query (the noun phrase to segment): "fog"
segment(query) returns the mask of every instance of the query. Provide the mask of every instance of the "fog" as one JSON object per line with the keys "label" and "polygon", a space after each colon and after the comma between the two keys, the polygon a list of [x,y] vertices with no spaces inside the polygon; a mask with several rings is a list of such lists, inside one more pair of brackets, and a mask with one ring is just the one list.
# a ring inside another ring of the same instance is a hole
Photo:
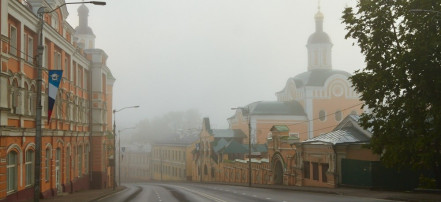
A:
{"label": "fog", "polygon": [[[213,128],[224,128],[228,126],[226,119],[234,114],[230,107],[243,106],[255,101],[266,100],[276,100],[275,92],[282,90],[288,78],[307,70],[307,58],[306,45],[308,36],[315,31],[314,15],[317,11],[318,1],[304,0],[132,0],[128,1],[110,0],[105,7],[89,5],[89,24],[96,36],[96,47],[104,50],[109,56],[107,64],[116,79],[114,86],[114,108],[119,109],[127,106],[140,105],[138,109],[128,109],[117,113],[116,119],[117,129],[140,125],[162,117],[170,112],[184,112],[190,109],[197,111],[199,117],[210,117]],[[346,31],[341,23],[342,11],[346,5],[352,6],[356,1],[344,0],[324,0],[319,3],[324,17],[324,29],[329,35],[334,45],[332,62],[333,68],[352,72],[365,66],[358,47],[352,46],[353,41],[344,39]],[[78,24],[77,5],[68,5],[69,16],[67,21],[75,28]]]}

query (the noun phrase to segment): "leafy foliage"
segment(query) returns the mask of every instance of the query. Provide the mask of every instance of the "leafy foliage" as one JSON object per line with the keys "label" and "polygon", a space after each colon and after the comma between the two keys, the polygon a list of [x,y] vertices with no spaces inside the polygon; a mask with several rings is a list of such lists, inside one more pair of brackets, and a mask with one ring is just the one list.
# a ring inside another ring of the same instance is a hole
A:
{"label": "leafy foliage", "polygon": [[351,79],[356,91],[361,94],[361,99],[372,111],[361,116],[361,125],[372,130],[373,134],[370,146],[374,152],[381,155],[382,160],[386,165],[400,168],[410,166],[416,169],[430,169],[434,171],[437,182],[437,187],[441,187],[441,0],[387,0],[381,1],[359,0],[355,8],[347,7],[343,13],[343,21],[348,31],[346,38],[355,38],[365,57],[366,67],[355,72]]}

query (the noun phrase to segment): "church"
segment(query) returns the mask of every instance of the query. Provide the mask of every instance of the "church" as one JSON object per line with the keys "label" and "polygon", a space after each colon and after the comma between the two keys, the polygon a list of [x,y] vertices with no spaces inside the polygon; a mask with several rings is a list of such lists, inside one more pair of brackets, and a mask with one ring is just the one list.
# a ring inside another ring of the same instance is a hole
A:
{"label": "church", "polygon": [[310,35],[306,44],[308,55],[308,65],[306,71],[288,79],[283,89],[275,93],[278,101],[260,101],[249,104],[242,108],[236,110],[236,113],[232,117],[228,118],[229,125],[231,129],[242,129],[247,135],[249,128],[251,129],[251,142],[254,144],[265,144],[268,138],[271,138],[270,128],[274,125],[285,125],[289,127],[290,131],[290,139],[303,141],[331,131],[336,126],[348,115],[356,115],[362,112],[362,103],[348,78],[352,75],[342,70],[333,69],[332,64],[332,49],[333,45],[329,36],[323,29],[324,16],[319,7],[318,12],[314,15],[315,23],[315,32]]}

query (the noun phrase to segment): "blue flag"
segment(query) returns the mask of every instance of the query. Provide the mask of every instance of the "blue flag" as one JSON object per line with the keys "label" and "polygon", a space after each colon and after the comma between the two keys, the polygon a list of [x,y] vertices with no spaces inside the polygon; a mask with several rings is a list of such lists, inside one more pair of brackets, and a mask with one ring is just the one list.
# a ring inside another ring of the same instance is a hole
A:
{"label": "blue flag", "polygon": [[49,70],[49,79],[48,77],[49,82],[48,105],[48,122],[49,122],[51,117],[55,102],[59,86],[61,81],[63,70]]}

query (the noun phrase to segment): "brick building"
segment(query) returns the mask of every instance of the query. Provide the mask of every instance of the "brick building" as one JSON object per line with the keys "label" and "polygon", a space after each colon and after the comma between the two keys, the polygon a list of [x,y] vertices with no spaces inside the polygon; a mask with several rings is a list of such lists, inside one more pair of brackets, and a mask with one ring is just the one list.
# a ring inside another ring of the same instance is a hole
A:
{"label": "brick building", "polygon": [[[91,188],[103,188],[111,186],[109,160],[112,150],[113,137],[111,133],[112,88],[115,80],[106,64],[107,56],[105,52],[94,47],[95,36],[88,24],[88,8],[83,5],[78,8],[79,24],[75,29],[65,21],[69,13],[65,6],[43,16],[44,23],[42,34],[44,49],[43,55],[42,124],[41,197],[46,198],[54,196],[62,192],[70,192]],[[64,4],[65,0],[26,0],[2,0],[0,4],[1,37],[0,100],[0,200],[12,201],[29,199],[34,196],[35,138],[37,55],[37,47],[39,43],[39,19],[36,12],[40,7],[55,8]],[[64,70],[51,119],[47,121],[48,101],[48,70]]]}

